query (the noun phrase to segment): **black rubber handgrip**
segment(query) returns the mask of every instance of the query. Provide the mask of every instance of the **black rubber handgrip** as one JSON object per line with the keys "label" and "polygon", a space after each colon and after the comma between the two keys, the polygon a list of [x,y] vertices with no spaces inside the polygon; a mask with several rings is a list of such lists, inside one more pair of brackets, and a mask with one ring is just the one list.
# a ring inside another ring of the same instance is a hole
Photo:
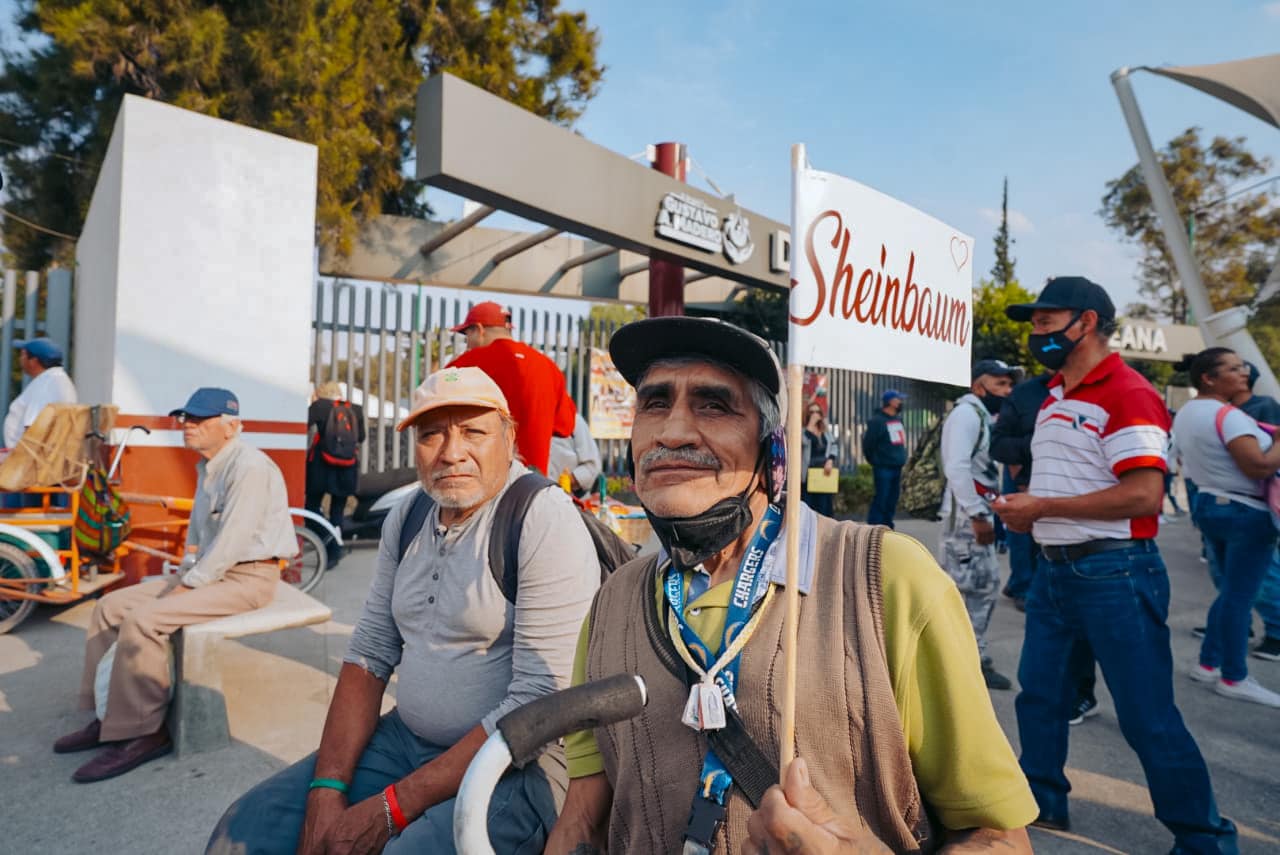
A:
{"label": "black rubber handgrip", "polygon": [[536,759],[545,745],[570,733],[626,720],[640,713],[647,700],[643,681],[638,677],[623,674],[588,683],[542,697],[504,716],[497,724],[510,750],[513,766],[521,768]]}

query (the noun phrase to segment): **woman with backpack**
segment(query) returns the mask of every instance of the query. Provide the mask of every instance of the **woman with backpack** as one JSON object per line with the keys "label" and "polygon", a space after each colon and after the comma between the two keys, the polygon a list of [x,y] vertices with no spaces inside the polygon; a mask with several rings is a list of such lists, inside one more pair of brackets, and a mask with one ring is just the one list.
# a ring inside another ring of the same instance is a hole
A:
{"label": "woman with backpack", "polygon": [[345,400],[342,383],[331,381],[319,385],[316,390],[316,398],[309,407],[308,418],[309,439],[306,465],[305,508],[319,514],[325,494],[329,496],[328,520],[341,531],[347,499],[356,492],[359,474],[359,450],[366,437],[365,419],[362,407]]}
{"label": "woman with backpack", "polygon": [[1230,404],[1231,399],[1247,389],[1248,367],[1238,354],[1227,348],[1214,347],[1201,352],[1190,361],[1189,374],[1199,396],[1183,405],[1175,417],[1173,431],[1186,474],[1199,488],[1192,505],[1192,515],[1221,574],[1220,591],[1209,612],[1198,664],[1189,672],[1193,680],[1212,685],[1218,695],[1280,708],[1280,695],[1263,687],[1248,675],[1246,660],[1252,606],[1266,573],[1278,537],[1267,500],[1280,465],[1280,443],[1254,419]]}

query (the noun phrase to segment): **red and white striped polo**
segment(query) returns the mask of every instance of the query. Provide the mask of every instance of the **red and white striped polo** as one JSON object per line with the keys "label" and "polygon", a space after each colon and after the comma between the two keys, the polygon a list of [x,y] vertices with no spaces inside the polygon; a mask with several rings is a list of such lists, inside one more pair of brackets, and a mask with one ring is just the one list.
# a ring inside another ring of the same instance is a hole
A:
{"label": "red and white striped polo", "polygon": [[[1167,408],[1151,384],[1113,352],[1095,367],[1079,385],[1066,394],[1061,373],[1050,382],[1050,395],[1040,409],[1032,442],[1033,463],[1030,494],[1048,497],[1073,497],[1100,491],[1119,484],[1119,475],[1136,468],[1167,469],[1166,454],[1170,424]],[[1066,545],[1101,539],[1155,538],[1159,527],[1156,515],[1117,520],[1047,517],[1034,522],[1034,538],[1041,544]]]}

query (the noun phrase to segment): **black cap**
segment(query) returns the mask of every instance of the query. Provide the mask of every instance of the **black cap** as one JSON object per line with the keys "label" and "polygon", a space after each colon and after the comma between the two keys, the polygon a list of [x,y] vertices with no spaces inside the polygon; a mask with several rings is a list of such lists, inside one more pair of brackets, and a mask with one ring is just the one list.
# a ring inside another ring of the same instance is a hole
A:
{"label": "black cap", "polygon": [[748,377],[759,381],[780,401],[785,384],[780,364],[765,340],[736,326],[716,319],[672,316],[640,320],[624,325],[611,338],[609,348],[614,364],[629,384],[635,386],[651,364],[660,360],[690,356],[701,356],[726,364]]}
{"label": "black cap", "polygon": [[1066,309],[1095,311],[1102,322],[1115,321],[1115,308],[1105,289],[1085,277],[1069,276],[1051,278],[1034,303],[1009,305],[1005,311],[1010,319],[1022,322],[1030,321],[1032,313],[1037,309],[1054,310]]}
{"label": "black cap", "polygon": [[986,375],[999,377],[1002,376],[1013,376],[1016,370],[1003,361],[998,359],[982,359],[973,364],[971,379],[976,380],[978,377]]}

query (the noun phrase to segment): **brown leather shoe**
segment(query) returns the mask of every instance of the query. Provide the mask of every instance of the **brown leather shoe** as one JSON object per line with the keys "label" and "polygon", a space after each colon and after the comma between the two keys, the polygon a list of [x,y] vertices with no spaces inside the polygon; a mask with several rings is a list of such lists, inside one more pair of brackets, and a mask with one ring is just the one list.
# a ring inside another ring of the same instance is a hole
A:
{"label": "brown leather shoe", "polygon": [[73,781],[83,783],[105,780],[125,773],[142,764],[170,753],[174,749],[166,726],[155,733],[109,745],[86,764],[79,768],[72,776]]}
{"label": "brown leather shoe", "polygon": [[101,722],[96,718],[81,730],[63,736],[54,743],[53,749],[56,754],[72,753],[98,747],[102,744],[100,737]]}

